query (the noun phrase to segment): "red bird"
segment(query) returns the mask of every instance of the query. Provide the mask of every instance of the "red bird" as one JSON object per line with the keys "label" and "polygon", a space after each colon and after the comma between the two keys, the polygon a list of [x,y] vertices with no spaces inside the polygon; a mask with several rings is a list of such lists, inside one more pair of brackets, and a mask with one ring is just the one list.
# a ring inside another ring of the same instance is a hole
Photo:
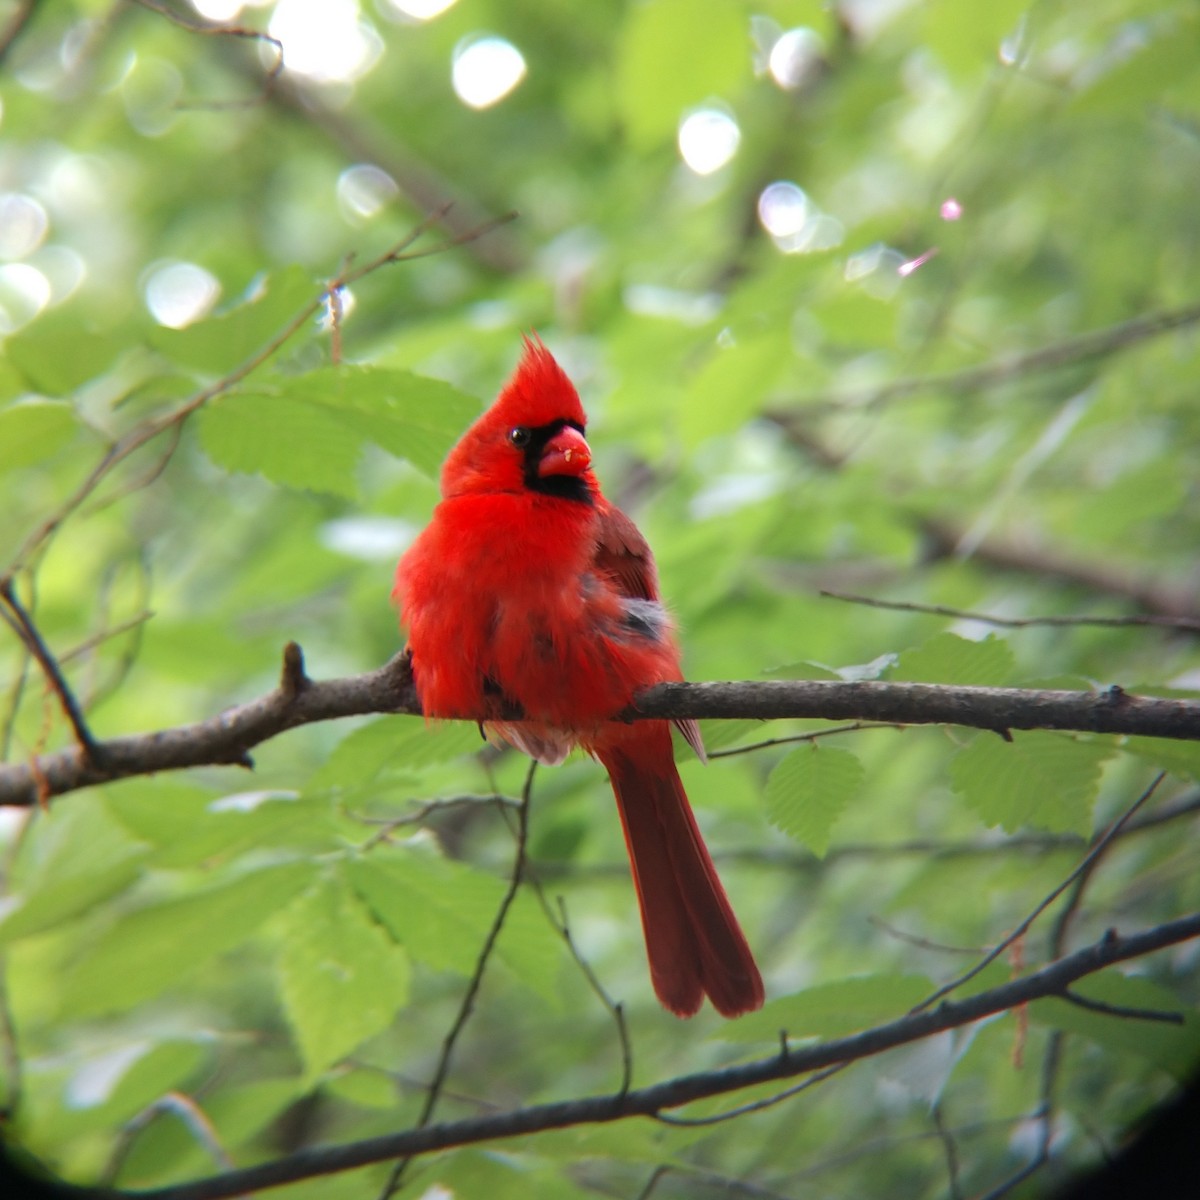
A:
{"label": "red bird", "polygon": [[[648,544],[628,517],[606,500],[592,471],[583,409],[575,388],[544,345],[527,338],[521,363],[495,403],[469,428],[447,457],[441,474],[441,499],[428,526],[399,562],[393,595],[408,633],[415,682],[426,717],[482,720],[489,732],[545,764],[557,764],[579,746],[607,767],[618,804],[639,902],[653,986],[663,1006],[682,1017],[697,1013],[705,994],[726,1017],[753,1011],[764,1003],[762,979],[709,856],[674,764],[668,721],[612,722],[642,688],[682,678],[672,624],[659,599],[656,569]],[[702,759],[703,746],[694,720],[674,722]]]}

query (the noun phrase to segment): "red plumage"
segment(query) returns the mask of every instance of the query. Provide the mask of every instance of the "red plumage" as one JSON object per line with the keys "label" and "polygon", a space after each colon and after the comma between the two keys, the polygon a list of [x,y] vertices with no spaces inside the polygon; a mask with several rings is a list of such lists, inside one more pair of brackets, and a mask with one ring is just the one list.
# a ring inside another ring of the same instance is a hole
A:
{"label": "red plumage", "polygon": [[[518,369],[491,408],[470,427],[448,455],[441,475],[442,498],[428,526],[400,560],[393,594],[408,632],[416,685],[426,717],[482,720],[490,732],[545,763],[558,763],[576,745],[599,759],[609,771],[629,851],[655,991],[664,1006],[683,1017],[697,1012],[705,994],[727,1017],[754,1010],[764,1002],[761,978],[705,846],[674,764],[668,721],[613,722],[641,688],[682,678],[673,628],[659,600],[656,570],[649,547],[631,520],[602,496],[583,434],[586,418],[576,390],[543,344],[528,339]],[[694,721],[676,725],[701,756],[704,751]]]}

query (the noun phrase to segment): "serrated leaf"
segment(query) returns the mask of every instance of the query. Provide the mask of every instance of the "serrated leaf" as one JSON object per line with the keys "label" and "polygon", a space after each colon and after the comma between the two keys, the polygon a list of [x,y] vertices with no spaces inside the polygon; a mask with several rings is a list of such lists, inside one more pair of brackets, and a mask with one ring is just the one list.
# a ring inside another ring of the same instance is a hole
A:
{"label": "serrated leaf", "polygon": [[253,847],[291,842],[300,829],[306,837],[318,838],[330,828],[328,806],[308,803],[294,793],[272,792],[246,792],[223,796],[181,783],[159,779],[129,781],[115,786],[105,797],[113,814],[126,828],[155,847],[155,866],[184,867],[229,859]]}
{"label": "serrated leaf", "polygon": [[[415,958],[433,967],[467,976],[474,970],[483,943],[491,928],[507,884],[469,867],[407,849],[386,858],[377,853],[347,863],[347,873],[363,900]],[[517,978],[552,1003],[558,1004],[559,946],[538,908],[520,895],[510,909],[495,952]]]}
{"label": "serrated leaf", "polygon": [[1002,687],[1011,680],[1015,667],[1014,659],[1006,641],[992,634],[979,641],[970,640],[949,632],[940,632],[919,646],[902,652],[893,668],[888,671],[887,678],[896,681],[928,682],[963,686]]}
{"label": "serrated leaf", "polygon": [[1121,748],[1126,752],[1131,753],[1180,778],[1200,781],[1200,743],[1171,739],[1134,736],[1124,739]]}
{"label": "serrated leaf", "polygon": [[66,309],[48,314],[5,341],[5,355],[18,369],[31,389],[52,397],[64,397],[73,393],[83,384],[101,374],[115,358],[120,344],[111,336],[92,332],[82,327],[79,318]]}
{"label": "serrated leaf", "polygon": [[111,817],[103,804],[84,801],[72,806],[57,806],[43,816],[27,843],[15,892],[15,904],[7,908],[0,924],[0,943],[7,943],[52,927],[90,910],[96,903],[118,894],[136,879],[152,847],[129,836],[125,828]]}
{"label": "serrated leaf", "polygon": [[357,366],[323,368],[301,375],[275,375],[257,379],[250,388],[213,399],[199,414],[201,441],[210,457],[226,469],[260,474],[281,485],[354,497],[356,490],[355,473],[363,446],[371,441],[435,478],[445,454],[480,408],[477,401],[445,383],[403,371]]}
{"label": "serrated leaf", "polygon": [[1129,1014],[1098,1012],[1057,997],[1035,1001],[1030,1006],[1030,1017],[1036,1023],[1083,1036],[1107,1049],[1139,1055],[1182,1081],[1190,1078],[1195,1069],[1200,1038],[1200,1016],[1194,1007],[1150,979],[1127,976],[1118,970],[1108,970],[1078,981],[1071,989],[1088,999],[1117,1008],[1179,1014],[1184,1019],[1181,1024],[1149,1019],[1141,1019]]}
{"label": "serrated leaf", "polygon": [[767,782],[766,797],[768,816],[772,823],[807,847],[818,856],[823,856],[829,847],[831,831],[839,815],[856,797],[862,785],[864,770],[858,759],[849,751],[823,747],[813,743],[793,750],[777,763]]}
{"label": "serrated leaf", "polygon": [[343,364],[309,372],[291,382],[288,392],[337,413],[348,426],[395,456],[405,459],[435,480],[446,453],[466,428],[480,413],[479,401],[442,381],[402,370]]}
{"label": "serrated leaf", "polygon": [[407,954],[379,925],[345,879],[339,876],[321,879],[289,905],[283,916],[285,928],[279,966],[283,1003],[304,1063],[306,1079],[312,1081],[371,1036],[388,1027],[398,1010],[407,1002],[410,974]]}
{"label": "serrated leaf", "polygon": [[420,718],[383,717],[360,727],[343,738],[325,763],[311,777],[306,789],[308,793],[329,789],[347,790],[372,785],[387,770],[414,771],[477,751],[482,744],[478,729],[470,722],[450,721],[425,721]]}
{"label": "serrated leaf", "polygon": [[618,53],[617,80],[619,106],[629,137],[641,149],[672,139],[684,109],[712,95],[721,95],[749,76],[750,58],[749,32],[745,11],[731,0],[706,0],[701,16],[692,0],[649,0],[628,10]]}
{"label": "serrated leaf", "polygon": [[40,399],[27,399],[11,404],[0,410],[0,469],[26,467],[43,461],[64,447],[74,436],[81,426],[72,406],[67,403]]}
{"label": "serrated leaf", "polygon": [[169,899],[127,914],[95,940],[70,970],[61,1009],[71,1015],[88,1015],[124,1009],[153,996],[194,972],[212,957],[245,941],[257,927],[311,881],[314,868],[310,863],[289,863],[261,868],[223,884],[182,897]]}
{"label": "serrated leaf", "polygon": [[1014,732],[1011,743],[990,733],[979,736],[954,756],[949,769],[952,787],[987,825],[999,825],[1011,833],[1027,824],[1055,832],[1073,832],[1086,835],[1091,827],[1091,816],[1104,762],[1113,754],[1113,746],[1106,742],[1088,742],[1046,731]]}
{"label": "serrated leaf", "polygon": [[727,1022],[717,1036],[730,1041],[778,1041],[782,1029],[790,1038],[813,1037],[837,1037],[901,1017],[933,991],[935,986],[925,977],[913,974],[884,973],[852,977],[823,984],[769,1002],[758,1012]]}
{"label": "serrated leaf", "polygon": [[275,483],[294,488],[325,492],[352,499],[358,494],[355,474],[363,441],[363,435],[325,408],[291,395],[240,392],[216,398],[200,412],[198,420],[201,443],[212,461],[230,471],[258,474]]}
{"label": "serrated leaf", "polygon": [[291,266],[271,275],[250,300],[220,315],[196,322],[182,329],[156,328],[150,336],[151,345],[174,362],[214,376],[224,375],[267,347],[318,295],[320,286],[302,268]]}

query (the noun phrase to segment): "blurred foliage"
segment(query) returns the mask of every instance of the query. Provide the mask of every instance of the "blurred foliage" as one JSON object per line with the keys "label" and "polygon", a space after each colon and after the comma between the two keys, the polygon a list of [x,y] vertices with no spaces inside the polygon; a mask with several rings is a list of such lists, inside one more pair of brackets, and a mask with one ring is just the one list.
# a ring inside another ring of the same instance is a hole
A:
{"label": "blurred foliage", "polygon": [[[63,0],[0,8],[9,36],[0,65],[0,488],[0,554],[101,737],[198,720],[274,686],[283,641],[297,639],[321,677],[378,666],[401,645],[388,595],[392,563],[434,504],[437,461],[516,361],[521,333],[536,327],[581,387],[605,489],[634,514],[655,548],[694,678],[878,677],[952,683],[1196,690],[1200,655],[1194,630],[1132,625],[994,627],[960,617],[855,606],[821,589],[1004,616],[1196,616],[1198,338],[1188,319],[1154,333],[1128,323],[1200,302],[1200,66],[1197,7],[1185,0],[838,2],[464,0],[424,23],[379,0],[350,15],[361,58],[347,79],[268,78],[276,54],[263,40],[200,33],[192,9]],[[237,1164],[410,1124],[499,903],[513,848],[510,808],[487,797],[520,795],[525,762],[480,749],[475,730],[394,719],[299,729],[258,750],[253,780],[233,767],[121,783],[6,816],[3,913],[5,1133],[69,1178],[150,1186],[217,1169],[184,1121],[144,1115],[168,1092],[191,1096]],[[896,1016],[1013,927],[1077,865],[1089,836],[1128,807],[1161,767],[1171,773],[1148,809],[1183,814],[1123,838],[1086,881],[1066,944],[1154,924],[1200,904],[1195,746],[1032,732],[1009,744],[987,732],[867,729],[681,768],[768,982],[770,1009],[740,1022],[674,1020],[652,1000],[616,817],[598,768],[582,760],[536,776],[529,846],[544,900],[627,1016],[637,1083],[772,1052],[782,1026],[797,1036],[837,1034]],[[735,1195],[736,1180],[782,1195],[927,1196],[988,1191],[1036,1153],[1043,1060],[1065,1038],[1053,1087],[1053,1162],[1013,1193],[1031,1196],[1108,1145],[1197,1060],[1196,946],[1090,979],[1083,991],[1110,1004],[1190,1012],[1184,1027],[1133,1022],[1054,1001],[870,1061],[784,1103],[711,1127],[623,1123],[442,1156],[415,1165],[408,1195],[627,1196],[681,1196]],[[613,1025],[530,887],[511,911],[437,1113],[444,1118],[615,1088],[622,1064]],[[35,667],[8,635],[0,648],[0,743],[11,762],[70,740]],[[451,87],[452,57],[481,32],[519,47],[527,75],[492,107],[469,109]],[[734,157],[705,176],[680,161],[679,123],[697,107],[740,131]],[[319,313],[321,292],[454,202],[410,249],[428,251],[514,209],[520,216],[458,246],[364,273]],[[209,389],[214,397],[112,466],[84,501],[71,500],[108,451]],[[820,722],[707,725],[712,748],[819,729]],[[288,7],[320,22],[357,6],[280,0],[235,18],[257,30]],[[1025,964],[1046,961],[1059,902],[1022,943]],[[337,1195],[376,1195],[383,1170],[344,1177]],[[329,1195],[319,1180],[279,1195]]]}

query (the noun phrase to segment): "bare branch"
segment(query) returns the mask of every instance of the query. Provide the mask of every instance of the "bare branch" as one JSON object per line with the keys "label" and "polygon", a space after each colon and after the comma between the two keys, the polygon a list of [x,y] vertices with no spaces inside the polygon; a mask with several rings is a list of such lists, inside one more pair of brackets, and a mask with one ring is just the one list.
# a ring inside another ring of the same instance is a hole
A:
{"label": "bare branch", "polygon": [[[1135,696],[1115,687],[1101,692],[1044,691],[1028,689],[959,687],[912,683],[821,681],[759,681],[661,684],[639,695],[636,710],[627,710],[620,719],[697,717],[714,718],[860,720],[907,724],[954,724],[1006,733],[1010,729],[1048,729],[1200,740],[1200,701]],[[407,655],[402,653],[382,667],[359,676],[310,683],[296,693],[287,686],[209,719],[189,725],[97,742],[98,761],[90,761],[73,747],[42,755],[31,762],[0,765],[0,806],[25,806],[37,802],[38,795],[52,796],[122,778],[205,765],[251,765],[249,750],[288,729],[319,721],[371,714],[421,714]]]}
{"label": "bare branch", "polygon": [[959,1001],[945,1003],[853,1035],[715,1070],[681,1076],[627,1092],[537,1105],[384,1135],[351,1143],[307,1149],[281,1159],[187,1183],[131,1193],[142,1200],[217,1200],[383,1161],[552,1130],[654,1115],[699,1100],[869,1057],[1044,997],[1059,994],[1078,979],[1106,968],[1200,936],[1200,913],[1195,913],[1124,937],[1111,930],[1099,941],[1033,973]]}

